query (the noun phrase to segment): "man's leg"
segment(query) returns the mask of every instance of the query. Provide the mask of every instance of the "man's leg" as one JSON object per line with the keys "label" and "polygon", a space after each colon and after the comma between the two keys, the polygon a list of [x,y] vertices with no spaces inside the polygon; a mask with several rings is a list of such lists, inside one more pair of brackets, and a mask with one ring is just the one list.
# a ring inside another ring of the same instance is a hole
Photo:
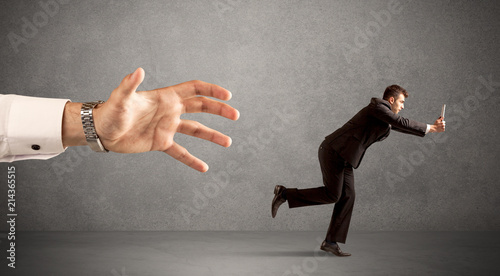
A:
{"label": "man's leg", "polygon": [[335,204],[329,228],[327,233],[326,240],[329,242],[336,242],[345,243],[349,227],[353,209],[355,199],[354,180],[353,169],[349,166],[344,168],[344,183],[342,189],[342,194],[338,202]]}
{"label": "man's leg", "polygon": [[314,205],[337,203],[341,197],[343,189],[345,162],[335,151],[330,148],[327,144],[323,143],[320,147],[318,153],[319,160],[323,177],[323,187],[304,189],[298,189],[294,188],[290,189],[286,189],[285,195],[290,208]]}

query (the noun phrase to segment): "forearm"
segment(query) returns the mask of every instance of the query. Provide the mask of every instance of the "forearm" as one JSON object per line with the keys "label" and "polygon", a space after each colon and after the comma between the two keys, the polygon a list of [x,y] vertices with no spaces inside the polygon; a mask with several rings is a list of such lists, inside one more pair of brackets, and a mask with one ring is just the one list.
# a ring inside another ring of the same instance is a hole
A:
{"label": "forearm", "polygon": [[82,105],[82,103],[78,103],[68,102],[65,106],[63,115],[62,132],[62,139],[64,148],[71,146],[82,146],[87,144],[83,130],[82,122],[80,113]]}
{"label": "forearm", "polygon": [[427,128],[427,124],[405,118],[391,111],[387,106],[381,104],[374,108],[371,114],[376,118],[382,121],[391,125],[393,129],[404,133],[417,135],[418,136],[425,136]]}

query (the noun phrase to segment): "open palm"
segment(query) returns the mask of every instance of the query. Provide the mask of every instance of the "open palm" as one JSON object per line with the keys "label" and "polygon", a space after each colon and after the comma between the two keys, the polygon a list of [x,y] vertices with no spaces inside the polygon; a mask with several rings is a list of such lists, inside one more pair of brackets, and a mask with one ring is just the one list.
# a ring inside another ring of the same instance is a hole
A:
{"label": "open palm", "polygon": [[196,121],[180,119],[182,113],[191,113],[204,112],[219,115],[235,121],[239,118],[239,112],[228,104],[205,97],[206,96],[228,101],[232,97],[229,91],[219,86],[201,81],[191,81],[168,87],[147,91],[136,91],[137,87],[143,82],[145,72],[139,67],[134,73],[127,75],[113,92],[108,100],[94,109],[96,130],[105,148],[111,151],[123,153],[133,153],[149,151],[162,151],[189,166],[203,172],[208,170],[207,164],[189,153],[186,149],[175,142],[173,138],[177,132],[204,139],[226,147],[231,146],[231,138],[219,132],[209,128]]}

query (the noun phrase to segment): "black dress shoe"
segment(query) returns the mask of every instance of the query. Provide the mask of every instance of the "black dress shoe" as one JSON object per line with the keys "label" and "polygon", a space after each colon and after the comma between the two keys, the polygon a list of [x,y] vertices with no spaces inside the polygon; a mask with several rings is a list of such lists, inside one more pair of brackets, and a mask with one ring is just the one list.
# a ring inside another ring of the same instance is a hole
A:
{"label": "black dress shoe", "polygon": [[281,204],[282,204],[287,200],[283,198],[283,193],[286,189],[285,187],[280,185],[276,185],[274,191],[275,196],[274,197],[272,203],[272,217],[273,219],[276,215],[277,211]]}
{"label": "black dress shoe", "polygon": [[333,253],[334,255],[342,257],[351,256],[351,254],[349,253],[342,252],[338,245],[339,244],[333,244],[333,245],[325,241],[322,242],[320,249],[324,251]]}

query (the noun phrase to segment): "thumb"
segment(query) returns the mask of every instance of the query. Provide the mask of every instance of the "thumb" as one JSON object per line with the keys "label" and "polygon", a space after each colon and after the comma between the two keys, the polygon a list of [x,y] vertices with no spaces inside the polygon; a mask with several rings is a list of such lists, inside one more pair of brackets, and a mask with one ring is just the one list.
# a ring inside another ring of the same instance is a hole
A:
{"label": "thumb", "polygon": [[145,73],[143,69],[139,67],[133,73],[126,76],[122,81],[116,90],[123,96],[128,96],[135,92],[139,85],[143,82],[145,75]]}

